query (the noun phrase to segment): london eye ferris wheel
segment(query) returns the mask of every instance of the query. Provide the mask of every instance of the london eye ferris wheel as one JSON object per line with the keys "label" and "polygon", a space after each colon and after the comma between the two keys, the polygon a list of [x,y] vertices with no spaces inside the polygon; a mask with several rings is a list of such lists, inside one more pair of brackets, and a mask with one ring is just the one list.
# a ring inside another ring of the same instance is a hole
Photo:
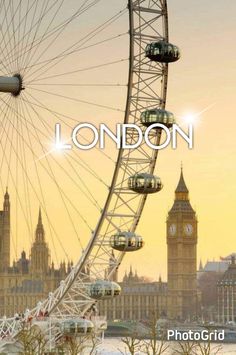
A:
{"label": "london eye ferris wheel", "polygon": [[[1,71],[0,78],[0,181],[3,194],[7,185],[11,198],[11,237],[14,254],[22,245],[31,244],[37,210],[40,206],[47,232],[47,236],[56,260],[62,255],[69,261],[77,256],[77,262],[65,280],[61,281],[59,287],[42,300],[31,310],[25,311],[25,317],[36,317],[42,311],[59,319],[86,316],[100,299],[115,297],[120,294],[120,286],[112,281],[112,276],[119,267],[126,252],[135,252],[143,247],[146,236],[139,236],[136,231],[148,195],[162,190],[162,182],[154,173],[158,152],[143,143],[135,149],[117,151],[108,140],[104,150],[81,151],[75,148],[65,153],[52,143],[56,123],[60,123],[63,128],[63,137],[66,143],[70,140],[70,132],[78,122],[89,122],[96,126],[103,121],[113,130],[118,122],[137,124],[143,132],[153,123],[161,123],[170,129],[174,122],[174,115],[166,110],[168,64],[177,61],[180,56],[179,48],[169,42],[167,0],[129,0],[128,4],[122,0],[68,0],[0,0]],[[0,321],[0,337],[17,333],[19,321],[13,316]],[[155,146],[161,142],[161,128],[150,130],[149,139]],[[127,143],[133,144],[136,138],[135,130],[131,127],[127,133]],[[78,139],[85,144],[90,140],[90,133],[86,131],[78,135]]]}

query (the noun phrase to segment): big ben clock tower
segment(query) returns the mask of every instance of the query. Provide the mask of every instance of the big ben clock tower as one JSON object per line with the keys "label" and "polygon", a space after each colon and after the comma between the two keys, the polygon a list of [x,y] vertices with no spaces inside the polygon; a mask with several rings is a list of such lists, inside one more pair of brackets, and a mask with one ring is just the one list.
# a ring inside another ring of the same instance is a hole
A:
{"label": "big ben clock tower", "polygon": [[179,183],[175,191],[175,200],[173,205],[168,214],[167,223],[167,235],[168,257],[168,316],[170,319],[189,320],[193,319],[197,313],[197,219],[196,214],[191,205],[189,199],[189,192],[184,180],[182,167]]}

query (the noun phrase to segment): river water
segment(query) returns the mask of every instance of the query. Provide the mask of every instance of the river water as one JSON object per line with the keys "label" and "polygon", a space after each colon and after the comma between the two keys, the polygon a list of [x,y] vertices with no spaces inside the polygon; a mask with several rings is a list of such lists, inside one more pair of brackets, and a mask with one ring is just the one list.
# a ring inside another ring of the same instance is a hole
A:
{"label": "river water", "polygon": [[[105,338],[102,344],[99,346],[98,351],[98,355],[114,355],[129,354],[127,350],[125,353],[125,347],[120,338]],[[236,344],[226,344],[222,345],[214,344],[212,346],[212,350],[211,355],[215,355],[217,348],[221,347],[221,348],[217,354],[218,355],[228,354],[231,355],[236,355]],[[177,343],[169,343],[169,349],[162,355],[173,355],[177,353],[172,348],[176,347]],[[141,353],[137,353],[137,355],[141,355]]]}

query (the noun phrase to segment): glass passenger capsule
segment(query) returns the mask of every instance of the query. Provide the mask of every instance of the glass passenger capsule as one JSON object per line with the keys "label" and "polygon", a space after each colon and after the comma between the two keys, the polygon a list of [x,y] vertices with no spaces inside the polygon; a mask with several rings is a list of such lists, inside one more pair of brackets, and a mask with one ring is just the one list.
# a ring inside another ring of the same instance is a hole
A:
{"label": "glass passenger capsule", "polygon": [[147,45],[145,50],[146,54],[146,57],[153,61],[159,62],[162,63],[169,63],[178,61],[180,57],[180,51],[178,47],[174,45],[163,40],[162,40],[158,42],[153,42]]}
{"label": "glass passenger capsule", "polygon": [[143,238],[131,232],[121,232],[111,236],[110,243],[112,248],[116,250],[121,251],[129,252],[136,251],[142,248],[144,244]]}
{"label": "glass passenger capsule", "polygon": [[133,176],[129,177],[128,184],[129,189],[135,192],[143,194],[155,193],[160,191],[163,187],[162,183],[159,177],[155,176],[151,174],[143,173],[138,173],[140,174],[136,174]]}
{"label": "glass passenger capsule", "polygon": [[79,319],[68,319],[64,321],[60,324],[60,328],[63,335],[68,336],[85,335],[90,333],[93,331],[94,325],[92,322],[86,319],[81,318]]}
{"label": "glass passenger capsule", "polygon": [[147,110],[142,113],[141,116],[140,120],[143,125],[148,127],[149,126],[153,124],[162,124],[166,126],[167,128],[171,128],[175,122],[175,119],[173,113],[170,112],[163,109],[156,108],[156,109]]}
{"label": "glass passenger capsule", "polygon": [[91,298],[98,300],[103,299],[107,299],[112,298],[121,294],[121,288],[117,283],[113,282],[104,280],[99,280],[90,285],[89,290],[89,294]]}

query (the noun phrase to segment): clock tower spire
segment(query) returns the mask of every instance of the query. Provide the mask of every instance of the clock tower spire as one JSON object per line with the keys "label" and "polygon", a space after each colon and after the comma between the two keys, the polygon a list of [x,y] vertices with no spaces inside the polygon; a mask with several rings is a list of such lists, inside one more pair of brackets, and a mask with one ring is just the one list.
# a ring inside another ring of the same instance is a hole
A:
{"label": "clock tower spire", "polygon": [[190,203],[189,196],[189,191],[185,182],[183,171],[182,167],[179,181],[175,193],[175,198],[174,203],[168,214],[167,221],[167,239],[168,261],[168,289],[169,293],[168,306],[168,317],[172,319],[177,319],[181,320],[192,319],[197,315],[197,219],[196,214]]}
{"label": "clock tower spire", "polygon": [[183,174],[183,168],[181,165],[181,172],[179,181],[177,187],[175,191],[175,199],[178,200],[189,200],[189,191],[186,185]]}

